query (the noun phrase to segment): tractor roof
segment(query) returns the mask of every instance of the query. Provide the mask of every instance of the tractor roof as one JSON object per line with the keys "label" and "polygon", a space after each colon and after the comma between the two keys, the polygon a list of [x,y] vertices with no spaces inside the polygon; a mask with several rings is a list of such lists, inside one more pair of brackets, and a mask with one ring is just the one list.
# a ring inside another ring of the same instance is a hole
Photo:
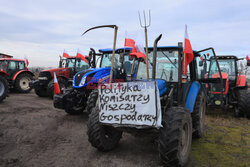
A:
{"label": "tractor roof", "polygon": [[[233,59],[238,60],[238,57],[233,55],[220,55],[216,56],[217,58],[218,59]],[[211,57],[212,59],[215,57]]]}
{"label": "tractor roof", "polygon": [[[130,51],[133,49],[130,47],[127,47],[123,48],[118,48],[117,47],[116,52],[125,51]],[[104,53],[112,53],[113,49],[109,48],[105,48],[107,49],[99,49],[99,52]]]}
{"label": "tractor roof", "polygon": [[19,59],[7,58],[0,58],[0,61],[5,61],[3,60],[10,61],[25,61],[23,59]]}

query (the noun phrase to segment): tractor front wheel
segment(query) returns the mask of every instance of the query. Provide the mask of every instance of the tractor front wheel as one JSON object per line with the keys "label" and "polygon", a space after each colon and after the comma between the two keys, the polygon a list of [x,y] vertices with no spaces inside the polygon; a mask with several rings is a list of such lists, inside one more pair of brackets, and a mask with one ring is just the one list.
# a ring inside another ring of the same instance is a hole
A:
{"label": "tractor front wheel", "polygon": [[118,144],[122,136],[122,131],[119,131],[114,128],[115,127],[101,125],[99,122],[99,108],[97,107],[95,107],[90,114],[88,119],[87,126],[87,131],[88,139],[92,146],[96,148],[101,151],[109,151],[115,148]]}
{"label": "tractor front wheel", "polygon": [[0,76],[0,102],[1,102],[6,98],[8,91],[8,83],[6,79],[2,76]]}
{"label": "tractor front wheel", "polygon": [[48,96],[47,89],[43,87],[42,88],[40,87],[38,88],[34,88],[36,94],[40,97],[47,97]]}
{"label": "tractor front wheel", "polygon": [[18,92],[23,93],[29,93],[32,89],[29,85],[29,83],[32,79],[32,75],[28,73],[24,73],[19,75],[18,76],[15,81],[15,88]]}
{"label": "tractor front wheel", "polygon": [[207,102],[205,97],[205,93],[201,90],[200,90],[197,96],[195,104],[194,109],[191,115],[192,117],[193,132],[193,137],[197,138],[201,138],[202,135],[204,130],[205,124],[205,114],[207,111]]}
{"label": "tractor front wheel", "polygon": [[192,122],[191,115],[187,110],[182,107],[173,107],[169,109],[165,115],[163,115],[162,122],[162,126],[164,126],[160,129],[159,138],[159,152],[160,158],[166,167],[167,166],[184,166],[186,163],[188,159],[189,153],[191,148],[192,136]]}
{"label": "tractor front wheel", "polygon": [[93,90],[89,95],[87,102],[87,104],[86,109],[88,114],[89,114],[93,111],[92,110],[96,105],[96,104],[98,97],[98,90]]}

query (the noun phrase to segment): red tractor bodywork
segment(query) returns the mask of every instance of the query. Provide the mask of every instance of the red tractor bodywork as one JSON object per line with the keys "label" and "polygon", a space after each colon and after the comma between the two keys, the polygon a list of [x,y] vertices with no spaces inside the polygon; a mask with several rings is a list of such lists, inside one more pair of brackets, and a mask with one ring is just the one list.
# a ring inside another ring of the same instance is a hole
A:
{"label": "red tractor bodywork", "polygon": [[[4,58],[0,58],[0,70],[1,72],[6,74],[7,76],[7,78],[6,78],[9,83],[9,87],[12,88],[16,88],[16,87],[18,84],[20,77],[25,75],[31,80],[34,75],[30,70],[26,67],[25,60],[21,59],[15,59],[11,57],[13,56],[5,55]],[[30,88],[29,92],[31,90]],[[18,78],[18,82],[17,80]],[[28,86],[28,83],[27,84]]]}
{"label": "red tractor bodywork", "polygon": [[[225,82],[225,86],[223,90],[224,90],[223,92],[223,96],[224,95],[228,94],[229,88],[229,83],[228,74],[224,72],[221,73],[222,77],[222,78]],[[213,87],[212,83],[210,86],[212,86],[210,88],[211,94],[221,94],[221,92],[217,91],[213,91],[212,85]],[[220,74],[218,72],[217,74],[213,74],[212,77],[213,78],[220,78]]]}
{"label": "red tractor bodywork", "polygon": [[54,90],[53,83],[54,73],[56,74],[60,88],[65,88],[73,84],[70,84],[71,80],[72,82],[73,77],[77,72],[88,69],[90,67],[87,60],[86,61],[86,57],[69,56],[65,59],[60,59],[59,67],[57,68],[50,69],[46,70],[44,70],[39,73],[38,80],[31,82],[30,85],[34,87],[36,94],[41,97],[47,97],[45,96],[53,97],[53,88]]}

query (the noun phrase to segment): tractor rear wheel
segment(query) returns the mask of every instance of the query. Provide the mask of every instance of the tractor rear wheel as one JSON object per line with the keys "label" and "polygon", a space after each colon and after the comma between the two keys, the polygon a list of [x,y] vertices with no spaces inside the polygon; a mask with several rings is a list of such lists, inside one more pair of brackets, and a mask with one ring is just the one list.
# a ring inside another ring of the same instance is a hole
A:
{"label": "tractor rear wheel", "polygon": [[205,94],[202,90],[200,90],[197,96],[193,112],[191,114],[192,118],[193,132],[193,137],[197,138],[201,138],[204,131],[205,123],[205,115],[207,111],[207,103],[206,99]]}
{"label": "tractor rear wheel", "polygon": [[163,115],[162,122],[162,128],[160,128],[159,139],[159,153],[161,161],[163,162],[165,166],[184,166],[186,163],[188,159],[189,153],[191,148],[192,136],[192,123],[191,114],[187,110],[182,107],[173,107],[169,109],[165,115]]}
{"label": "tractor rear wheel", "polygon": [[242,89],[243,90],[239,90],[238,93],[238,116],[240,116],[250,118],[250,91]]}
{"label": "tractor rear wheel", "polygon": [[8,91],[8,87],[9,89],[8,85],[8,81],[2,76],[0,76],[0,102],[1,102],[7,97]]}
{"label": "tractor rear wheel", "polygon": [[96,104],[98,97],[98,90],[93,90],[89,95],[87,102],[87,104],[86,109],[88,114],[90,114],[92,110],[96,105]]}
{"label": "tractor rear wheel", "polygon": [[32,75],[28,73],[25,73],[18,75],[15,81],[15,88],[18,92],[23,93],[29,93],[32,89],[33,88],[29,86],[29,83],[32,79]]}
{"label": "tractor rear wheel", "polygon": [[118,144],[122,136],[122,131],[119,131],[113,127],[109,126],[105,126],[100,124],[99,121],[99,108],[97,107],[95,107],[90,114],[88,119],[87,126],[87,131],[88,139],[92,146],[96,148],[101,151],[109,151],[115,148]]}
{"label": "tractor rear wheel", "polygon": [[[54,80],[51,80],[48,85],[47,92],[48,95],[52,100],[54,96]],[[58,81],[59,86],[61,91],[67,87],[67,81],[64,79],[59,78]]]}

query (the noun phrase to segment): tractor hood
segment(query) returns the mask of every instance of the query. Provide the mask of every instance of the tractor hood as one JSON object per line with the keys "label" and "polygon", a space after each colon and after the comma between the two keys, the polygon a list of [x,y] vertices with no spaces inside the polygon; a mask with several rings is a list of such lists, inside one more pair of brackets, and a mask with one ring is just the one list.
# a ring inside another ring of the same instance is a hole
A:
{"label": "tractor hood", "polygon": [[106,83],[109,79],[110,71],[110,67],[106,67],[108,68],[93,68],[86,70],[81,71],[77,73],[76,74],[74,77],[73,87],[76,88],[81,88],[88,85],[93,84],[102,83]]}
{"label": "tractor hood", "polygon": [[43,72],[48,72],[52,73],[56,72],[57,74],[61,72],[64,73],[65,71],[69,71],[71,69],[69,68],[52,68],[54,69],[43,70]]}

